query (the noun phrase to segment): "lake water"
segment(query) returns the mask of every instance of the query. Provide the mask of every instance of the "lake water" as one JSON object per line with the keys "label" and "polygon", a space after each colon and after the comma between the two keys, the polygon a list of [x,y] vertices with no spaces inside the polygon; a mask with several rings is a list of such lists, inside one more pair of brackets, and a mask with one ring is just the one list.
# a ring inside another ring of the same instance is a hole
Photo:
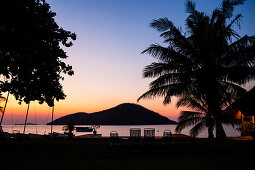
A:
{"label": "lake water", "polygon": [[[106,137],[110,136],[110,132],[113,131],[117,131],[120,137],[121,136],[129,136],[129,129],[132,128],[140,128],[142,132],[142,137],[144,128],[155,128],[155,136],[162,136],[163,132],[167,129],[171,130],[171,131],[174,135],[176,125],[146,125],[118,126],[109,126],[103,125],[105,126],[99,126],[101,127],[97,130],[98,134],[102,134],[103,137]],[[27,125],[26,128],[26,133],[42,134],[46,134],[50,133],[51,129],[51,125]],[[228,137],[233,137],[240,136],[240,131],[234,130],[238,127],[235,127],[224,125],[225,132]],[[12,130],[17,130],[23,133],[23,131],[24,125],[3,125],[3,130],[6,132],[12,133],[14,131]],[[63,125],[54,125],[53,128],[53,132],[63,133]],[[204,130],[204,131],[200,133],[198,137],[203,138],[207,138],[208,136],[207,129]],[[87,134],[91,134],[91,132],[88,133],[84,132],[75,132],[75,136],[77,136]],[[187,128],[182,131],[182,134],[184,134],[188,135],[191,128]],[[82,127],[86,127],[86,125],[78,125],[76,126]]]}

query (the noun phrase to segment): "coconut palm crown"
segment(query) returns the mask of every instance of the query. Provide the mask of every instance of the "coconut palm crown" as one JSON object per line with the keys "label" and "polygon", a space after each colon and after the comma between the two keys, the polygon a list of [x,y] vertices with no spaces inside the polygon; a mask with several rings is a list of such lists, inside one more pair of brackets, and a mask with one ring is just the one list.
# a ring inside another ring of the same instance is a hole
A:
{"label": "coconut palm crown", "polygon": [[187,1],[186,7],[186,11],[189,15],[186,20],[186,25],[187,31],[184,33],[166,18],[154,19],[150,26],[160,32],[160,36],[164,39],[165,46],[158,44],[153,44],[141,53],[149,54],[158,60],[158,62],[154,62],[143,69],[143,78],[157,78],[150,83],[148,91],[138,98],[138,101],[145,98],[164,97],[163,103],[167,104],[171,102],[171,96],[181,97],[185,95],[191,95],[195,92],[205,96],[207,106],[216,122],[216,137],[223,140],[226,136],[222,124],[222,111],[220,105],[220,101],[222,97],[227,96],[227,90],[238,93],[243,91],[239,86],[255,80],[255,36],[250,36],[246,35],[241,37],[233,29],[234,24],[240,26],[242,14],[233,15],[234,8],[239,5],[243,4],[245,0],[224,0],[219,8],[215,9],[210,16],[206,13],[197,11],[195,5],[192,1]]}

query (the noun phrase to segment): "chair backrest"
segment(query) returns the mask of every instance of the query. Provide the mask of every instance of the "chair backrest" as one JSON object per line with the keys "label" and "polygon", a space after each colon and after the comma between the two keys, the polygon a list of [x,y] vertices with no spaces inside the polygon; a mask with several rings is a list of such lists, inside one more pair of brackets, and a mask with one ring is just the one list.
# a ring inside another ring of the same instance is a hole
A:
{"label": "chair backrest", "polygon": [[155,138],[155,129],[153,128],[145,128],[144,131],[144,138]]}
{"label": "chair backrest", "polygon": [[130,131],[130,138],[141,138],[141,129],[139,128],[131,128]]}
{"label": "chair backrest", "polygon": [[117,131],[111,131],[110,134],[110,138],[118,138],[119,136]]}
{"label": "chair backrest", "polygon": [[170,130],[165,130],[163,133],[163,137],[166,138],[171,138],[172,136],[172,134]]}

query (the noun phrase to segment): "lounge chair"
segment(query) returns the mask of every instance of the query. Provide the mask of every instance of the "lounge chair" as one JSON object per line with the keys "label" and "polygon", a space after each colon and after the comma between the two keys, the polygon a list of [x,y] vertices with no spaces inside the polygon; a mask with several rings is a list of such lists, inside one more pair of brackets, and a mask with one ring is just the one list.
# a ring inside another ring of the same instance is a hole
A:
{"label": "lounge chair", "polygon": [[155,139],[155,129],[153,128],[145,128],[144,131],[144,141],[154,141]]}
{"label": "lounge chair", "polygon": [[111,144],[115,144],[120,142],[120,139],[117,131],[111,131],[110,134],[110,138]]}
{"label": "lounge chair", "polygon": [[141,140],[141,129],[139,128],[131,128],[130,131],[130,141],[135,142],[140,142]]}
{"label": "lounge chair", "polygon": [[169,130],[165,130],[163,133],[162,141],[164,142],[168,142],[172,141],[172,132]]}

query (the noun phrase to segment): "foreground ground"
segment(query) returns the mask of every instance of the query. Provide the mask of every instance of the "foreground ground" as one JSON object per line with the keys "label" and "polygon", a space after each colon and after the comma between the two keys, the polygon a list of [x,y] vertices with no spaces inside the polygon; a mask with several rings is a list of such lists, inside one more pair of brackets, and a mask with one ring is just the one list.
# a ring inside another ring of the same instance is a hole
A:
{"label": "foreground ground", "polygon": [[222,142],[210,141],[206,139],[184,140],[180,140],[162,144],[162,142],[158,141],[151,143],[131,143],[127,141],[120,143],[122,144],[111,145],[108,139],[101,140],[97,139],[83,140],[66,140],[40,139],[34,140],[24,139],[20,141],[10,140],[1,141],[1,170],[14,169],[98,169],[182,169],[237,169],[253,169],[255,157],[255,141],[238,141],[230,140]]}

